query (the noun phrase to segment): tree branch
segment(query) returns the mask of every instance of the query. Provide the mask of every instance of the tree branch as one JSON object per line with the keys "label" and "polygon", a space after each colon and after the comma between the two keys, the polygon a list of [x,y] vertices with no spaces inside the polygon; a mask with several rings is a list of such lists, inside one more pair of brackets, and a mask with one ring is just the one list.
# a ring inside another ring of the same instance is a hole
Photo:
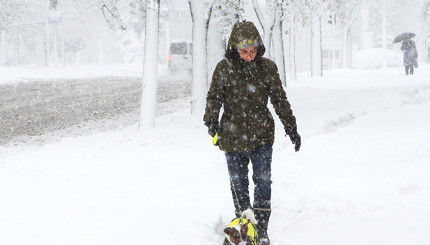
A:
{"label": "tree branch", "polygon": [[106,15],[105,10],[107,10],[112,17],[112,18],[116,20],[121,30],[126,30],[126,27],[123,26],[119,16],[112,12],[104,2],[102,6],[102,11],[103,15],[108,23],[112,24],[108,19]]}
{"label": "tree branch", "polygon": [[252,0],[254,10],[255,10],[257,17],[261,26],[262,26],[262,27],[264,31],[265,24],[264,26],[265,21],[264,17],[258,4],[257,0]]}

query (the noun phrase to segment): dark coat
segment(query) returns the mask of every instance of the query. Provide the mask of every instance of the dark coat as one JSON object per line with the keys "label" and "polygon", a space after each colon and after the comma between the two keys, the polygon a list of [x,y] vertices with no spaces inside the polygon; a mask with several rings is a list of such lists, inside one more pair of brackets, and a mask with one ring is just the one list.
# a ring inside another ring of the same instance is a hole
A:
{"label": "dark coat", "polygon": [[402,43],[401,49],[404,53],[403,65],[406,66],[410,66],[412,65],[416,67],[418,66],[417,59],[418,56],[417,51],[415,44],[416,43],[412,40],[408,39]]}
{"label": "dark coat", "polygon": [[[280,118],[284,126],[295,127],[296,121],[281,82],[276,64],[263,56],[265,49],[258,31],[252,22],[237,22],[233,28],[224,59],[218,63],[213,74],[211,85],[207,95],[207,100],[205,114],[203,119],[206,123],[211,118],[218,120],[221,107],[224,106],[224,111],[220,123],[220,130],[218,134],[220,143],[220,149],[229,152],[249,151],[266,144],[274,144],[274,120],[267,106],[269,98],[277,114]],[[259,46],[256,58],[250,62],[243,61],[238,54],[235,44],[245,39],[258,40]]]}

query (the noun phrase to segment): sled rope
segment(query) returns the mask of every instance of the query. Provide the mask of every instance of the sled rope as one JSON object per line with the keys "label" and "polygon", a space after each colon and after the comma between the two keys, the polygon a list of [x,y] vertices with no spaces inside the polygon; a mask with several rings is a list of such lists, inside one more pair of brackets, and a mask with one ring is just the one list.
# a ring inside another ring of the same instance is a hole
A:
{"label": "sled rope", "polygon": [[234,184],[231,176],[230,171],[228,171],[229,173],[230,182],[235,196],[236,200],[239,210],[240,219],[240,223],[243,224],[243,218],[241,212],[242,214],[241,207],[239,201],[239,200]]}

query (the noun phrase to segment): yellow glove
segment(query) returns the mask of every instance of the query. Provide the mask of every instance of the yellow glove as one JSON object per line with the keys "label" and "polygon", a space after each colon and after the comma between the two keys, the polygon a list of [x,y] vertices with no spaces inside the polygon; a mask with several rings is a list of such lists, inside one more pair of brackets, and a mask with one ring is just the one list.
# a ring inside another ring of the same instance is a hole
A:
{"label": "yellow glove", "polygon": [[217,132],[213,138],[213,145],[215,146],[219,146],[218,135],[218,134]]}

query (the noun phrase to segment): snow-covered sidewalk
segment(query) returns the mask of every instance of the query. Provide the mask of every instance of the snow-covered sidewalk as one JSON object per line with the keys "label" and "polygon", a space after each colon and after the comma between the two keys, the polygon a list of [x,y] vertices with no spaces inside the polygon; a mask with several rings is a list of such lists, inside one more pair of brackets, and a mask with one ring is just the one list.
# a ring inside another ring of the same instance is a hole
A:
{"label": "snow-covered sidewalk", "polygon": [[[299,132],[302,136],[302,149],[296,154],[291,143],[284,136],[281,124],[277,121],[276,142],[274,146],[273,171],[273,212],[269,232],[274,245],[405,245],[430,244],[430,125],[430,65],[418,68],[415,76],[405,77],[402,68],[373,70],[343,70],[327,71],[322,79],[299,77],[299,82],[290,82],[287,93],[298,122]],[[224,155],[213,146],[199,115],[191,118],[188,107],[175,113],[157,117],[156,130],[142,136],[137,133],[135,125],[124,129],[73,138],[67,138],[58,143],[42,146],[20,146],[0,149],[0,242],[7,245],[110,244],[132,245],[137,244],[221,244],[223,227],[233,218],[233,207]]]}

